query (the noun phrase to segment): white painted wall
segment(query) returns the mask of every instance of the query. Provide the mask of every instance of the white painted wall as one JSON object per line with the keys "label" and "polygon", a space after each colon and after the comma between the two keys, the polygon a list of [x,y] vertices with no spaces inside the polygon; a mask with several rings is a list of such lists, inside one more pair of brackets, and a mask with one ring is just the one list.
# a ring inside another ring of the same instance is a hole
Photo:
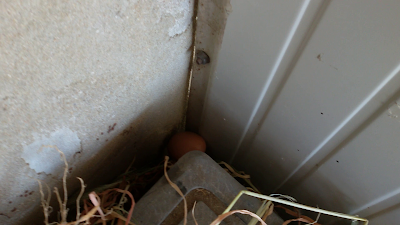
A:
{"label": "white painted wall", "polygon": [[39,204],[40,198],[36,178],[44,181],[51,187],[56,186],[60,188],[63,164],[55,150],[47,148],[39,151],[42,145],[56,145],[66,154],[71,172],[68,180],[70,193],[74,192],[79,185],[76,176],[82,177],[90,187],[106,182],[127,167],[136,154],[138,163],[144,163],[160,154],[160,147],[165,139],[175,130],[182,128],[187,91],[189,63],[191,59],[193,2],[188,0],[124,1],[107,0],[103,1],[1,1],[0,9],[0,224],[43,224]]}
{"label": "white painted wall", "polygon": [[375,1],[371,0],[337,1],[305,0],[301,1],[257,0],[250,1],[232,0],[232,12],[229,16],[216,71],[210,79],[199,131],[206,139],[211,149],[210,153],[216,157],[230,162],[239,169],[251,174],[255,183],[268,193],[276,192],[291,195],[303,203],[341,212],[359,215],[371,219],[372,224],[396,224],[400,217],[400,110],[398,100],[400,96],[400,30],[397,25],[400,20],[400,2],[395,0]]}

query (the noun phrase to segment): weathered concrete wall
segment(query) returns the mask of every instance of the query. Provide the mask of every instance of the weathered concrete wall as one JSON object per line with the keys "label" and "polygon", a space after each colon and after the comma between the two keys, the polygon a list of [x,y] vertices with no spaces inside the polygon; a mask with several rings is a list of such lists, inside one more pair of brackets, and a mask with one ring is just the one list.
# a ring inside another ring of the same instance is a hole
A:
{"label": "weathered concrete wall", "polygon": [[180,127],[183,119],[192,37],[193,0],[123,1],[106,0],[100,1],[27,1],[1,1],[0,6],[0,190],[0,224],[33,224],[33,218],[41,219],[37,178],[52,186],[60,186],[63,164],[55,150],[48,148],[39,150],[42,145],[56,145],[66,154],[70,170],[69,183],[71,192],[79,186],[75,176],[83,177],[88,184],[92,186],[110,178],[125,168],[136,154],[141,159],[150,159],[158,154],[161,144],[170,133]]}

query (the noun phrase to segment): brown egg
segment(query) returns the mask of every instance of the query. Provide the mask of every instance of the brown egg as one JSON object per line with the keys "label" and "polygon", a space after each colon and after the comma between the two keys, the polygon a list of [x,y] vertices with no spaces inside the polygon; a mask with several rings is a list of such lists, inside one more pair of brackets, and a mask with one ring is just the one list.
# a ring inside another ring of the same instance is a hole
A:
{"label": "brown egg", "polygon": [[204,139],[200,136],[192,132],[184,132],[176,134],[172,137],[168,144],[168,152],[171,157],[177,160],[181,157],[188,152],[196,150],[199,151],[205,152],[206,148],[206,144]]}

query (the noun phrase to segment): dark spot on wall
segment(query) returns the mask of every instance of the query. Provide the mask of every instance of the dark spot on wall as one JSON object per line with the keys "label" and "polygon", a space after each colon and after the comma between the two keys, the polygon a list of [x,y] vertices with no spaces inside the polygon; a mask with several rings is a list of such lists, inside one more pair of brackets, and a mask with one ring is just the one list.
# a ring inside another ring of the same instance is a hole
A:
{"label": "dark spot on wall", "polygon": [[316,58],[320,61],[322,61],[321,58],[321,54],[319,54]]}
{"label": "dark spot on wall", "polygon": [[109,133],[114,130],[114,129],[117,124],[115,122],[112,126],[110,125],[108,129],[107,133]]}
{"label": "dark spot on wall", "polygon": [[68,170],[69,173],[71,173],[73,169],[73,167],[70,167]]}
{"label": "dark spot on wall", "polygon": [[336,70],[338,70],[338,68],[334,66],[330,65],[328,65]]}
{"label": "dark spot on wall", "polygon": [[108,139],[106,139],[105,142],[108,142]]}
{"label": "dark spot on wall", "polygon": [[124,130],[123,131],[120,135],[124,136],[130,134],[133,128],[131,125],[130,127]]}
{"label": "dark spot on wall", "polygon": [[336,160],[337,163],[340,163],[338,162],[340,161]]}
{"label": "dark spot on wall", "polygon": [[29,194],[25,194],[24,197],[27,197],[28,195]]}
{"label": "dark spot on wall", "polygon": [[23,195],[18,196],[21,197],[23,197]]}
{"label": "dark spot on wall", "polygon": [[30,191],[26,190],[25,189],[25,193],[28,193]]}
{"label": "dark spot on wall", "polygon": [[101,135],[103,135],[103,132],[101,132]]}
{"label": "dark spot on wall", "polygon": [[210,63],[210,58],[207,53],[201,50],[197,50],[196,53],[196,63],[199,65],[207,64]]}
{"label": "dark spot on wall", "polygon": [[96,140],[99,140],[99,138],[96,138]]}
{"label": "dark spot on wall", "polygon": [[33,191],[32,191],[28,194],[31,195],[35,192]]}
{"label": "dark spot on wall", "polygon": [[4,216],[10,219],[11,218],[7,215],[3,213],[0,213],[0,216]]}
{"label": "dark spot on wall", "polygon": [[73,156],[73,158],[77,157],[75,156],[82,153],[82,151],[77,151],[79,152],[75,152]]}
{"label": "dark spot on wall", "polygon": [[10,211],[13,212],[14,212],[18,209],[16,208],[14,208]]}
{"label": "dark spot on wall", "polygon": [[321,114],[322,115],[323,115],[322,111]]}
{"label": "dark spot on wall", "polygon": [[9,204],[12,204],[12,201],[9,201]]}
{"label": "dark spot on wall", "polygon": [[298,148],[297,151],[300,151]]}

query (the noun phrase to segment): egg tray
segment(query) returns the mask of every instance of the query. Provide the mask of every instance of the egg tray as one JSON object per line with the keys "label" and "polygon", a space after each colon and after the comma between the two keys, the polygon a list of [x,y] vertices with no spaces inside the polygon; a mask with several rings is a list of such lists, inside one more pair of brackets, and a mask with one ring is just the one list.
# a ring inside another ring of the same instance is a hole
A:
{"label": "egg tray", "polygon": [[[170,178],[181,190],[186,197],[189,211],[188,216],[188,225],[194,224],[190,211],[195,201],[197,202],[195,209],[195,216],[199,225],[209,224],[220,214],[221,214],[237,195],[241,191],[246,189],[223,169],[205,153],[198,151],[193,151],[184,155],[168,172]],[[182,197],[174,190],[163,176],[140,200],[136,205],[134,210],[132,222],[138,225],[156,225],[161,224],[163,225],[182,224],[183,216],[183,206]],[[255,213],[261,205],[260,200],[248,196],[244,196],[235,205],[234,209],[246,209]],[[233,215],[220,224],[247,224],[252,218],[245,215]],[[267,218],[267,224],[271,225],[276,224],[282,224],[283,220],[274,213]]]}

